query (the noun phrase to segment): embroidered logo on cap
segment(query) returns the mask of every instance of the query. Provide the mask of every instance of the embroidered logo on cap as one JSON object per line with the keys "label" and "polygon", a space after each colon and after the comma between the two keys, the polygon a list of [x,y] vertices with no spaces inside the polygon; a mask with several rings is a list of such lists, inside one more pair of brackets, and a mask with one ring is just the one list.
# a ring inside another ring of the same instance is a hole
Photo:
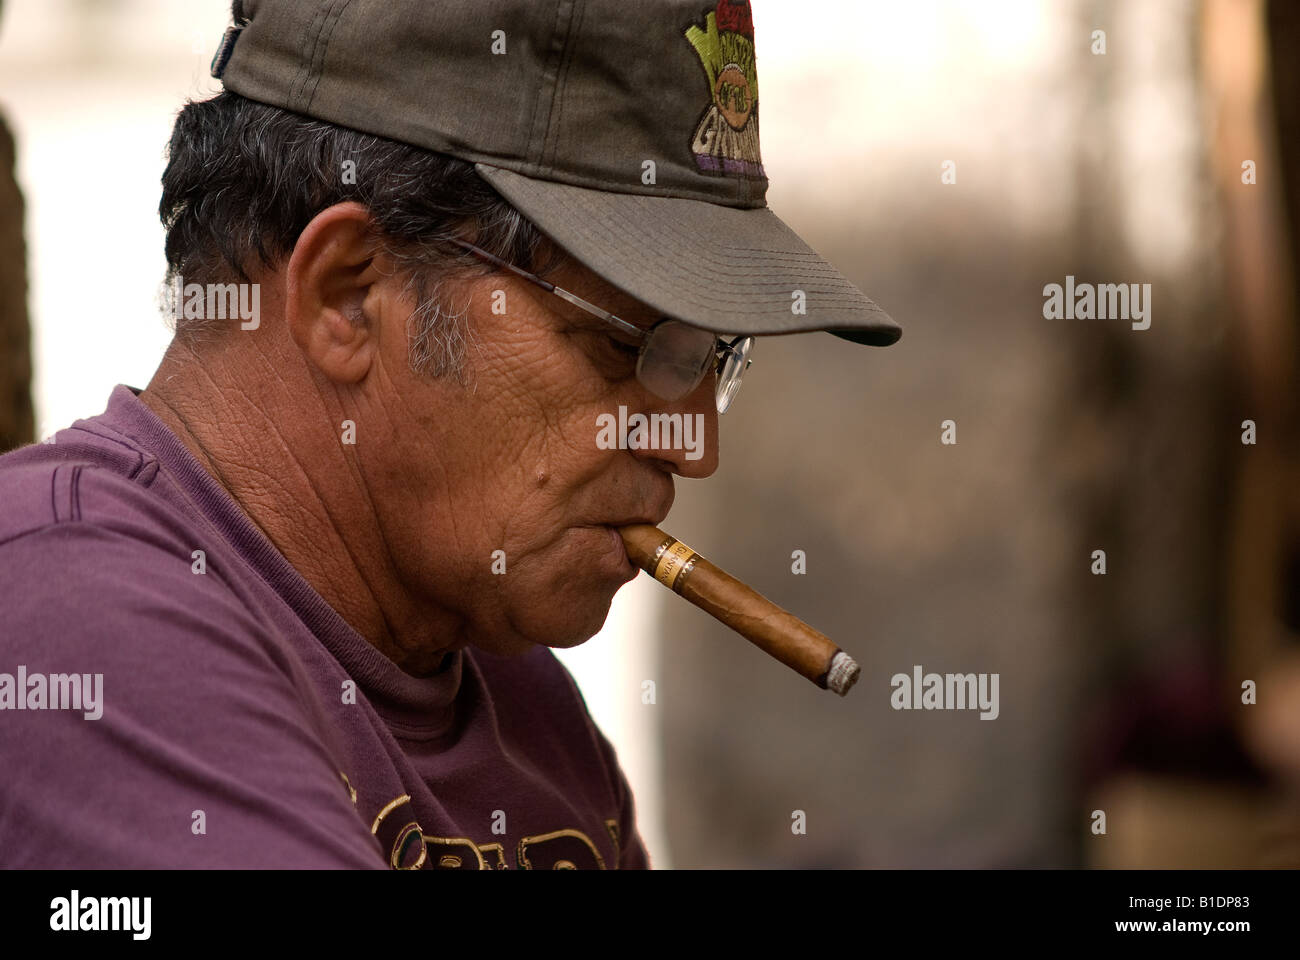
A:
{"label": "embroidered logo on cap", "polygon": [[709,174],[757,179],[765,177],[760,155],[758,125],[758,90],[752,17],[749,0],[719,0],[715,11],[706,13],[705,30],[693,23],[684,33],[699,56],[713,97],[695,131],[691,146],[700,170]]}

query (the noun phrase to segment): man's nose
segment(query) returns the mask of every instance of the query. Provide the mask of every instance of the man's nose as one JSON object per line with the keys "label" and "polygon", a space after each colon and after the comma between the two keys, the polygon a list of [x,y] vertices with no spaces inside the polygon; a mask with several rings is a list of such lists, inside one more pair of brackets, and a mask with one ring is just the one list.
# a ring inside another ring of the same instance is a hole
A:
{"label": "man's nose", "polygon": [[[630,451],[642,459],[659,461],[668,466],[673,473],[688,478],[707,478],[717,470],[719,459],[718,429],[719,421],[716,404],[716,374],[709,374],[691,394],[676,401],[665,401],[648,393],[644,409],[649,420],[650,445]],[[664,418],[657,421],[657,437],[655,414]],[[656,439],[659,446],[652,445]]]}

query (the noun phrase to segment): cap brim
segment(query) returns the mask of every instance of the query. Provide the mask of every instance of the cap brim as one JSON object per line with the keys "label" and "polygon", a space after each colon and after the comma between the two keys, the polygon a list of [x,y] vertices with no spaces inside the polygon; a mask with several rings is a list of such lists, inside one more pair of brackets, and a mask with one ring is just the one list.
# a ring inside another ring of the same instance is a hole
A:
{"label": "cap brim", "polygon": [[694,200],[614,193],[525,177],[512,171],[479,163],[475,168],[484,179],[571,256],[610,283],[654,309],[689,324],[723,334],[774,335],[824,330],[853,342],[886,347],[901,338],[901,327],[766,207],[743,209]]}

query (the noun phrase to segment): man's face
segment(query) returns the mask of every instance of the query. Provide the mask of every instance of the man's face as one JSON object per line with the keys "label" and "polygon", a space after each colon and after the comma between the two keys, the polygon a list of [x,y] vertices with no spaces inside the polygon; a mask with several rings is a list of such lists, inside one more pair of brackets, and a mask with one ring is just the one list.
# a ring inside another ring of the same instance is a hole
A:
{"label": "man's face", "polygon": [[[361,387],[360,404],[381,406],[384,436],[357,435],[358,460],[398,577],[416,600],[458,612],[465,622],[462,636],[433,638],[434,644],[469,643],[494,653],[520,653],[534,644],[562,647],[583,643],[602,627],[614,593],[637,574],[612,527],[631,522],[660,522],[675,496],[672,473],[705,478],[717,469],[717,419],[712,371],[692,394],[676,402],[662,401],[644,389],[635,376],[635,350],[611,338],[613,327],[538,287],[502,272],[445,285],[442,300],[449,309],[467,308],[470,330],[464,385],[449,376],[431,381],[408,368],[406,322],[415,303],[396,296],[392,284],[374,292],[366,306],[380,315],[380,365]],[[703,414],[703,446],[698,459],[686,459],[686,450],[600,448],[598,416],[618,413],[620,404],[632,413]],[[659,318],[582,267],[569,265],[547,279],[646,329]]]}

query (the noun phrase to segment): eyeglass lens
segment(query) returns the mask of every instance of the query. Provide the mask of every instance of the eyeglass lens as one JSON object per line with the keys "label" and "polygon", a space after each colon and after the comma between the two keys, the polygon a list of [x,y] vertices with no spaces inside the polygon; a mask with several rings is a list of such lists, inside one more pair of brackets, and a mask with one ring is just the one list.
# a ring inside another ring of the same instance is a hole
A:
{"label": "eyeglass lens", "polygon": [[[716,397],[719,413],[725,412],[736,394],[753,345],[753,337],[739,338],[734,346],[720,343],[716,334],[672,320],[667,320],[654,327],[638,362],[638,375],[645,387],[665,400],[677,400],[694,390],[712,366],[718,364],[718,378]],[[718,350],[725,352],[724,360],[718,363]]]}

